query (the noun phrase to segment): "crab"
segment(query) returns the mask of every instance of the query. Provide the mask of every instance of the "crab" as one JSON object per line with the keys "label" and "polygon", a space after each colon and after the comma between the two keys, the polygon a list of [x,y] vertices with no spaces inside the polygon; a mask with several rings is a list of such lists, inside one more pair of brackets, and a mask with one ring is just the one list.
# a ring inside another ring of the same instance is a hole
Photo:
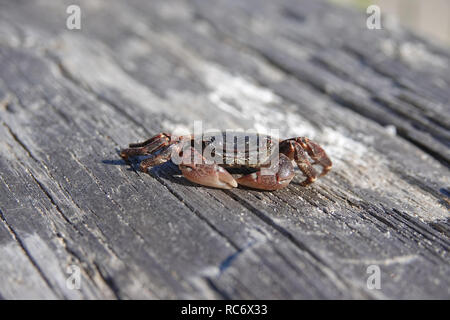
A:
{"label": "crab", "polygon": [[[120,151],[120,155],[127,163],[130,157],[150,156],[140,162],[140,170],[146,172],[149,167],[161,164],[169,160],[174,161],[174,156],[183,176],[191,182],[210,187],[225,189],[231,189],[241,185],[251,188],[265,190],[275,190],[287,187],[294,176],[293,160],[300,170],[307,178],[301,182],[301,186],[307,186],[315,181],[319,177],[323,176],[331,170],[332,162],[323,149],[315,142],[305,137],[298,137],[282,140],[276,139],[270,136],[256,133],[231,132],[233,140],[230,139],[230,131],[200,135],[200,137],[192,135],[178,137],[167,133],[160,133],[143,142],[130,144],[129,147]],[[244,168],[255,171],[236,178],[224,168]],[[320,165],[323,171],[319,174],[312,165]],[[238,149],[239,140],[244,148]],[[209,152],[210,157],[205,157],[205,151]],[[227,144],[223,141],[233,141]],[[313,161],[308,160],[308,155]],[[277,164],[273,168],[273,163]]]}

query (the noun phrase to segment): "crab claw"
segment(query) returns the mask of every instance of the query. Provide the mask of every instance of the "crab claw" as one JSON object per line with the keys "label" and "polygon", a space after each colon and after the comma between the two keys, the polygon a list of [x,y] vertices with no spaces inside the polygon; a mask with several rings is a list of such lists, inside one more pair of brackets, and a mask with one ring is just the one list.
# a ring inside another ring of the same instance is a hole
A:
{"label": "crab claw", "polygon": [[241,185],[252,188],[257,189],[272,191],[284,188],[288,185],[292,179],[292,177],[288,178],[284,180],[278,180],[276,175],[261,175],[260,171],[242,177],[236,180]]}
{"label": "crab claw", "polygon": [[191,164],[187,165],[183,164],[180,164],[179,167],[182,172],[183,176],[190,181],[199,184],[216,188],[227,189],[231,189],[237,187],[238,185],[235,179],[223,168],[215,164]]}
{"label": "crab claw", "polygon": [[290,183],[294,176],[294,169],[291,161],[285,154],[280,154],[279,158],[278,167],[278,171],[270,173],[269,170],[265,175],[261,170],[250,174],[245,175],[237,179],[237,182],[242,185],[252,188],[266,190],[277,190],[286,187]]}

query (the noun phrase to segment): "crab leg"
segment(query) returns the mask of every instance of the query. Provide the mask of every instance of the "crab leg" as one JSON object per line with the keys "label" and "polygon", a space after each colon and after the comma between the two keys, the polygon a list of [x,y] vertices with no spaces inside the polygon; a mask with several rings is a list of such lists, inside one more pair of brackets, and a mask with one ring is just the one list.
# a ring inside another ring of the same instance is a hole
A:
{"label": "crab leg", "polygon": [[170,145],[170,146],[163,148],[161,152],[141,161],[140,166],[140,170],[143,172],[147,172],[148,167],[155,166],[163,163],[168,161],[171,157],[172,156],[172,152],[176,152],[177,148],[176,147],[178,146],[174,145]]}
{"label": "crab leg", "polygon": [[257,189],[268,190],[275,190],[283,188],[287,186],[290,182],[294,176],[294,169],[291,160],[284,154],[280,153],[279,156],[278,169],[276,173],[270,174],[262,174],[262,171],[260,170],[254,173],[245,175],[243,177],[236,179],[237,183],[245,186]]}
{"label": "crab leg", "polygon": [[302,182],[301,183],[302,186],[306,186],[312,183],[317,180],[317,172],[309,161],[306,155],[306,152],[300,147],[296,145],[296,149],[297,149],[295,154],[294,159],[298,167],[306,177],[306,179]]}
{"label": "crab leg", "polygon": [[306,178],[301,184],[302,186],[306,186],[314,182],[317,178],[317,173],[316,171],[308,159],[307,154],[298,141],[289,139],[281,142],[280,145],[280,153],[286,155],[290,160],[294,160],[299,168],[306,177]]}
{"label": "crab leg", "polygon": [[159,150],[170,145],[170,138],[167,134],[161,133],[141,143],[129,144],[130,148],[125,149],[120,151],[120,155],[124,160],[128,160],[129,157],[131,157],[143,155],[147,155]]}
{"label": "crab leg", "polygon": [[305,137],[301,137],[296,139],[296,140],[314,161],[313,165],[317,164],[323,167],[322,173],[321,171],[320,177],[326,174],[330,171],[332,167],[332,163],[324,150],[316,143],[312,141]]}
{"label": "crab leg", "polygon": [[129,144],[129,147],[132,148],[143,147],[156,140],[160,140],[161,138],[165,137],[170,139],[170,134],[164,133],[160,133],[148,139],[143,142],[139,143],[135,143]]}
{"label": "crab leg", "polygon": [[[196,163],[192,161],[190,153],[188,156],[183,157],[182,161],[179,165],[180,170],[185,178],[192,182],[207,186],[224,189],[232,189],[238,185],[235,179],[223,168],[214,163],[209,163],[211,164],[204,163],[204,159],[201,155],[202,163]],[[191,152],[196,153],[195,149],[191,147]]]}

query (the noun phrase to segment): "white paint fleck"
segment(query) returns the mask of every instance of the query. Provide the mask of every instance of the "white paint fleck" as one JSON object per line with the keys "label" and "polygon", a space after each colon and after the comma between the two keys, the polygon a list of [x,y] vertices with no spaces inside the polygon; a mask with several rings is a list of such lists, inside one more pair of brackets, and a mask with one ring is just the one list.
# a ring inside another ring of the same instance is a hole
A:
{"label": "white paint fleck", "polygon": [[388,125],[384,127],[386,131],[387,134],[391,136],[395,136],[397,132],[397,130],[395,126],[393,125]]}
{"label": "white paint fleck", "polygon": [[232,75],[219,67],[212,64],[202,66],[205,83],[211,90],[208,96],[211,102],[219,109],[237,118],[250,120],[253,124],[253,128],[262,133],[268,132],[272,129],[278,129],[281,137],[306,136],[313,138],[317,133],[315,128],[298,114],[283,112],[279,105],[285,103],[282,98],[275,94],[270,89],[259,86],[250,80],[237,75]]}

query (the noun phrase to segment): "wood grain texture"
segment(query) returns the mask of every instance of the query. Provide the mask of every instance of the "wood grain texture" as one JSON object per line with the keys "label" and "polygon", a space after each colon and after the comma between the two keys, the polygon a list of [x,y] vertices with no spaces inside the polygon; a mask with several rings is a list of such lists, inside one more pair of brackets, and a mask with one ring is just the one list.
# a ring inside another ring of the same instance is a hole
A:
{"label": "wood grain texture", "polygon": [[[259,298],[278,299],[357,298],[361,299],[422,298],[450,298],[449,232],[450,94],[450,53],[396,26],[385,24],[382,30],[371,31],[365,28],[365,14],[318,1],[143,1],[39,1],[0,1],[0,276],[1,298],[92,299]],[[140,141],[162,130],[191,129],[195,120],[203,121],[203,129],[278,128],[282,137],[307,136],[320,142],[335,163],[332,172],[306,189],[300,186],[300,172],[289,187],[276,192],[262,192],[240,188],[227,191],[195,186],[181,177],[177,167],[169,162],[144,174],[120,160],[117,152],[131,142]],[[66,30],[67,5],[77,3],[82,11],[82,30]],[[367,266],[374,264],[381,268],[381,290],[367,289]],[[81,271],[81,289],[71,291],[66,284],[68,266],[77,265]]]}

